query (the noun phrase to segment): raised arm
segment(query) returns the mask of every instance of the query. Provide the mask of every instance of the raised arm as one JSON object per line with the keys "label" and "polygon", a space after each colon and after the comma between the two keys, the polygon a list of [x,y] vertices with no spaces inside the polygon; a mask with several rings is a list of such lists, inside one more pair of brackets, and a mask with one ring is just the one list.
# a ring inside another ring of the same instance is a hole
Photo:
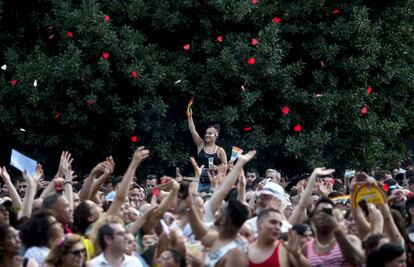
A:
{"label": "raised arm", "polygon": [[3,181],[6,185],[9,192],[12,203],[14,210],[18,211],[21,209],[22,205],[22,201],[15,187],[11,181],[11,179],[5,167],[0,167],[0,176],[3,180]]}
{"label": "raised arm", "polygon": [[383,224],[384,229],[384,233],[387,234],[390,239],[391,242],[401,245],[403,247],[405,246],[405,242],[395,223],[393,218],[389,207],[388,204],[379,204],[378,207],[383,217],[384,221],[384,226]]}
{"label": "raised arm", "polygon": [[180,185],[173,178],[165,176],[162,177],[162,178],[170,180],[171,188],[171,189],[167,196],[163,198],[160,204],[153,214],[152,213],[143,227],[145,233],[146,232],[147,233],[154,228],[154,227],[163,216],[165,212],[167,212],[172,203],[174,203],[177,197]]}
{"label": "raised arm", "polygon": [[193,140],[197,147],[198,151],[199,152],[200,152],[204,145],[204,141],[197,132],[195,126],[192,116],[192,112],[191,105],[188,105],[186,115],[187,113],[188,125],[189,129],[191,133]]}
{"label": "raised arm", "polygon": [[247,206],[249,206],[246,200],[246,179],[245,174],[243,169],[242,169],[239,177],[238,184],[238,191],[237,200],[238,200],[243,204]]}
{"label": "raised arm", "polygon": [[[91,171],[89,175],[84,181],[83,185],[80,191],[79,192],[79,196],[80,200],[86,200],[91,199],[92,195],[93,197],[105,181],[113,172],[115,164],[113,161],[112,156],[108,157],[106,160],[97,164]],[[99,176],[102,180],[95,181],[95,178]],[[100,181],[100,184],[97,184],[98,182],[99,181]],[[98,185],[96,187],[95,184],[96,184]]]}
{"label": "raised arm", "polygon": [[28,187],[25,197],[23,201],[23,206],[21,211],[18,216],[19,218],[26,217],[30,217],[32,212],[33,202],[33,201],[35,197],[37,185],[37,180],[43,175],[43,171],[40,165],[40,168],[39,164],[36,168],[36,178],[31,177],[26,171],[22,173],[23,177],[27,183]]}
{"label": "raised arm", "polygon": [[289,219],[289,223],[293,225],[297,224],[302,222],[305,215],[305,211],[307,203],[308,202],[310,198],[315,185],[316,180],[318,177],[332,174],[335,170],[333,169],[327,169],[323,168],[315,168],[309,178],[308,183],[304,191],[301,196],[298,204],[294,210],[290,218]]}
{"label": "raised arm", "polygon": [[226,179],[224,179],[219,187],[214,192],[212,196],[209,201],[211,210],[213,214],[214,214],[233,186],[236,182],[244,165],[247,164],[255,155],[257,151],[253,150],[245,154],[244,155],[240,154],[236,164],[232,171],[228,174]]}
{"label": "raised arm", "polygon": [[133,178],[138,167],[149,155],[151,152],[142,146],[137,148],[133,155],[132,159],[128,168],[126,172],[116,193],[115,199],[109,208],[107,215],[116,215],[124,202],[127,196],[129,188],[132,183]]}

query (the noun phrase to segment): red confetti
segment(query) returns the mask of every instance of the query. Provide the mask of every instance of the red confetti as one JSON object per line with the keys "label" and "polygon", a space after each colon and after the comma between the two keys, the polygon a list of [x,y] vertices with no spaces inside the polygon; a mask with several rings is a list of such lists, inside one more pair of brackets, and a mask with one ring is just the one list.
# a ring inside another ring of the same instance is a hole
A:
{"label": "red confetti", "polygon": [[253,127],[249,126],[247,126],[243,128],[243,131],[246,132],[251,132],[253,129]]}
{"label": "red confetti", "polygon": [[46,28],[49,30],[50,30],[54,28],[54,27],[55,26],[51,25]]}
{"label": "red confetti", "polygon": [[59,119],[61,115],[61,113],[60,112],[56,112],[54,117],[55,119]]}
{"label": "red confetti", "polygon": [[217,37],[218,42],[222,43],[223,39],[223,37],[221,35]]}
{"label": "red confetti", "polygon": [[334,14],[339,14],[340,13],[340,9],[333,9],[331,13]]}
{"label": "red confetti", "polygon": [[109,57],[109,53],[107,52],[103,52],[102,58],[103,57],[106,61]]}
{"label": "red confetti", "polygon": [[295,125],[293,129],[295,132],[301,132],[302,130],[302,128],[301,123],[300,125],[299,123]]}
{"label": "red confetti", "polygon": [[387,193],[389,190],[390,189],[388,184],[383,184],[383,188]]}
{"label": "red confetti", "polygon": [[249,65],[253,65],[257,62],[256,61],[254,57],[252,57],[248,59],[247,62]]}
{"label": "red confetti", "polygon": [[372,93],[373,92],[373,88],[371,86],[367,88],[367,93],[368,95]]}
{"label": "red confetti", "polygon": [[68,33],[67,31],[67,35],[69,38],[73,38],[73,33],[69,31]]}
{"label": "red confetti", "polygon": [[321,67],[324,68],[325,66],[325,64],[323,60],[320,60]]}
{"label": "red confetti", "polygon": [[283,106],[285,107],[282,107],[281,111],[284,116],[287,116],[289,114],[290,110],[291,109],[287,106]]}
{"label": "red confetti", "polygon": [[277,24],[281,23],[281,19],[279,17],[275,17],[274,16],[273,21]]}
{"label": "red confetti", "polygon": [[256,46],[258,44],[258,40],[255,38],[254,37],[251,41],[251,45]]}
{"label": "red confetti", "polygon": [[252,4],[255,5],[260,1],[257,0],[251,0]]}
{"label": "red confetti", "polygon": [[15,87],[17,84],[17,80],[12,80],[10,81],[11,85],[11,86]]}
{"label": "red confetti", "polygon": [[137,74],[136,70],[133,70],[131,74],[131,75],[133,78],[137,78]]}
{"label": "red confetti", "polygon": [[94,99],[93,99],[88,99],[86,102],[89,108],[90,107],[96,102]]}
{"label": "red confetti", "polygon": [[191,47],[190,44],[187,44],[183,46],[183,49],[188,51],[188,49],[189,51]]}
{"label": "red confetti", "polygon": [[49,36],[48,38],[50,41],[53,37],[54,39],[54,35],[53,34]]}
{"label": "red confetti", "polygon": [[135,136],[131,136],[131,142],[136,143],[138,141],[138,137],[134,135]]}
{"label": "red confetti", "polygon": [[110,16],[109,15],[105,15],[104,17],[104,21],[107,22],[111,21],[110,20]]}
{"label": "red confetti", "polygon": [[368,110],[366,106],[362,107],[361,111],[361,115],[367,115],[368,114]]}

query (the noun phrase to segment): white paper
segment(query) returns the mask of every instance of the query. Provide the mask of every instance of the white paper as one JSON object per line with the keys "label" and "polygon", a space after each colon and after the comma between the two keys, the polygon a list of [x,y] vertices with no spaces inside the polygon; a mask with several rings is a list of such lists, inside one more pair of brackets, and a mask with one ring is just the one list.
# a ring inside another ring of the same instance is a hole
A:
{"label": "white paper", "polygon": [[37,80],[34,80],[33,86],[36,87],[37,87]]}
{"label": "white paper", "polygon": [[2,70],[6,70],[7,69],[7,65],[5,64],[1,66],[1,68]]}
{"label": "white paper", "polygon": [[13,166],[22,172],[26,169],[27,173],[33,177],[35,177],[35,171],[37,163],[36,161],[13,149],[12,149],[10,165]]}

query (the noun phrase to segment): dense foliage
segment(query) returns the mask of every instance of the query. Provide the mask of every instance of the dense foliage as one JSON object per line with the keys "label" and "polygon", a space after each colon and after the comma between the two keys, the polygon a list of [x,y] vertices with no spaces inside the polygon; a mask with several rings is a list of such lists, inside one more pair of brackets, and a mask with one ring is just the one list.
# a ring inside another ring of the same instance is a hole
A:
{"label": "dense foliage", "polygon": [[[61,149],[68,149],[75,155],[77,167],[84,172],[111,153],[118,163],[117,171],[122,173],[134,146],[143,144],[153,151],[145,172],[159,173],[175,166],[183,166],[195,149],[186,122],[185,111],[188,100],[195,96],[193,111],[198,131],[201,135],[209,123],[220,123],[222,130],[219,141],[229,154],[233,144],[247,150],[255,147],[259,152],[255,164],[262,170],[267,167],[279,168],[290,175],[318,165],[324,165],[342,169],[347,167],[366,168],[389,168],[394,161],[407,157],[408,153],[405,143],[411,136],[413,121],[413,27],[414,1],[343,1],[297,0],[293,1],[247,0],[120,1],[0,0],[2,22],[0,65],[7,64],[6,70],[0,70],[0,108],[1,138],[5,145],[2,151],[2,165],[6,161],[12,146],[45,163],[47,172],[53,173]],[[139,142],[130,141],[135,135]]]}

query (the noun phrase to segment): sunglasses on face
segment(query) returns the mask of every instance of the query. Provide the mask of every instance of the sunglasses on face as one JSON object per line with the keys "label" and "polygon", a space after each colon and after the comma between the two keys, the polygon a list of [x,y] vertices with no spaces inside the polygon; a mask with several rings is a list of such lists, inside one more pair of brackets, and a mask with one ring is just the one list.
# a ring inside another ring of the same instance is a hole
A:
{"label": "sunglasses on face", "polygon": [[71,255],[79,257],[77,256],[80,256],[85,255],[86,251],[86,250],[84,247],[83,249],[75,250],[69,252]]}

